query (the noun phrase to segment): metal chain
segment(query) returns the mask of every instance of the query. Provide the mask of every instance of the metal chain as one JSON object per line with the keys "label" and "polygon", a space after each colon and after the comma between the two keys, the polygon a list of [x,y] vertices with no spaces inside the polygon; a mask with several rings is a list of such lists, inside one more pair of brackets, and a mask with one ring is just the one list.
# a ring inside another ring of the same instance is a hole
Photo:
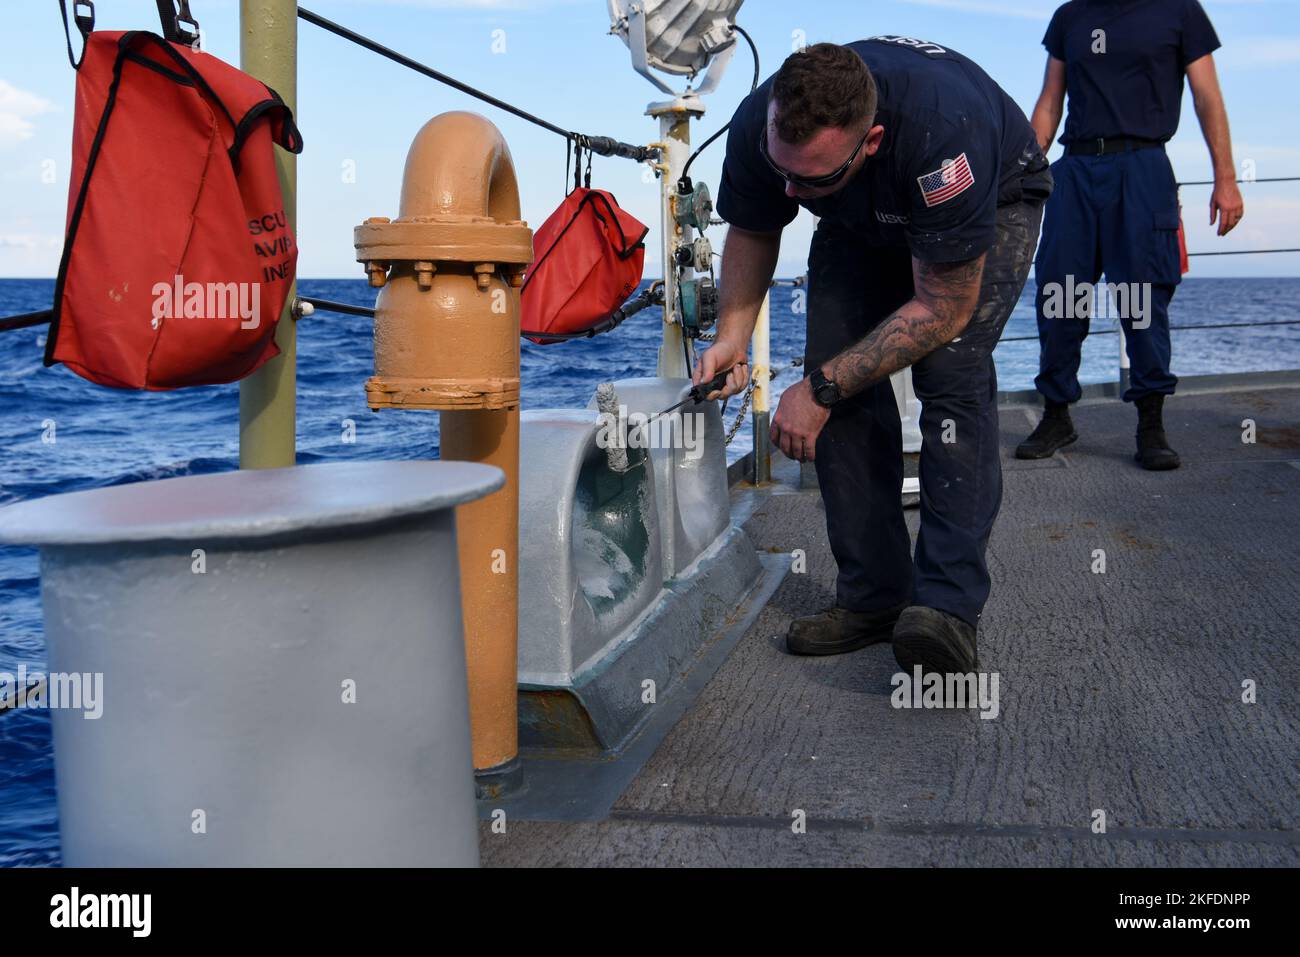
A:
{"label": "metal chain", "polygon": [[[732,426],[728,429],[724,445],[730,445],[743,423],[745,415],[749,408],[755,381],[751,378],[744,393],[741,407]],[[769,381],[774,380],[778,372],[790,368],[797,368],[803,364],[803,357],[795,357],[788,365],[778,368],[770,368],[768,373]],[[723,412],[725,416],[725,406]]]}
{"label": "metal chain", "polygon": [[741,408],[734,422],[727,433],[724,445],[730,445],[735,436],[738,432],[744,420],[745,415],[750,405],[750,400],[754,386],[752,377],[745,391]]}

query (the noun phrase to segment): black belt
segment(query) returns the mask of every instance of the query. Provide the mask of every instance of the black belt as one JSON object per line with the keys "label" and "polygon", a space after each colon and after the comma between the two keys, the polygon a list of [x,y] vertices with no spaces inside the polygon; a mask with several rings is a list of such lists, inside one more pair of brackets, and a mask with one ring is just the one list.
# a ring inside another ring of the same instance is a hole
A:
{"label": "black belt", "polygon": [[1066,155],[1080,155],[1097,156],[1150,148],[1160,148],[1164,146],[1163,141],[1144,139],[1115,137],[1117,138],[1099,138],[1073,141],[1065,147]]}

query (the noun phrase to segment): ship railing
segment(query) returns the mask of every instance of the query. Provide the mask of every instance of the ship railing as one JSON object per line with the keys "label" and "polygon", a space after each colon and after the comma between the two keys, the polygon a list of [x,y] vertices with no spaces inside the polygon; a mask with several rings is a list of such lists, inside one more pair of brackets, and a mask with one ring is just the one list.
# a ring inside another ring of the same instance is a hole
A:
{"label": "ship railing", "polygon": [[[752,420],[753,430],[753,452],[731,466],[732,480],[744,476],[760,484],[770,479],[770,456],[768,398],[771,380],[783,371],[803,366],[803,356],[796,356],[780,366],[772,366],[770,360],[770,292],[763,302],[752,342],[751,368],[753,377],[750,386],[754,393]],[[1300,325],[1300,318],[1293,319],[1171,325],[1170,332],[1178,332],[1232,328],[1237,329]],[[1089,330],[1089,335],[1115,335],[1119,337],[1117,382],[1107,384],[1121,393],[1130,386],[1130,368],[1123,325],[1118,323],[1114,329]],[[1189,257],[1259,255],[1300,253],[1300,247],[1288,248],[1188,252]],[[1241,184],[1300,182],[1300,176],[1262,178],[1246,177],[1236,181]],[[807,287],[807,274],[791,280],[776,280],[771,286]],[[1002,336],[998,344],[1040,340],[1036,335]],[[1215,185],[1215,180],[1178,182],[1178,188]],[[737,431],[734,425],[728,432],[729,439]]]}

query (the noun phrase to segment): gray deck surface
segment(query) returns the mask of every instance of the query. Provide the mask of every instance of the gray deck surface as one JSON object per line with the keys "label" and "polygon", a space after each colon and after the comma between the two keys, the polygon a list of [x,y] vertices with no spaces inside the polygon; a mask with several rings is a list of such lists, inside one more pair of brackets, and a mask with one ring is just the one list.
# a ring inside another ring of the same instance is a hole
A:
{"label": "gray deck surface", "polygon": [[[796,464],[778,457],[776,489],[733,488],[733,512],[760,549],[808,552],[808,573],[788,575],[745,636],[617,803],[609,821],[589,824],[508,821],[505,835],[481,826],[482,861],[489,866],[1026,865],[1247,866],[1300,864],[1300,426],[1300,387],[1178,396],[1166,405],[1166,428],[1185,465],[1171,473],[1145,473],[1131,461],[1135,410],[1114,399],[1083,403],[1074,410],[1080,441],[1048,461],[1020,463],[1010,453],[1038,418],[1035,410],[1005,406],[1001,415],[1005,492],[990,548],[993,592],[979,631],[982,667],[1000,673],[1000,716],[984,721],[975,710],[897,710],[890,706],[891,677],[898,669],[888,643],[828,659],[793,658],[784,653],[782,638],[791,619],[832,605],[835,572],[817,491],[799,490]],[[1243,444],[1241,422],[1250,417],[1259,425],[1256,445]],[[1242,703],[1242,681],[1256,681],[1257,704]],[[1092,574],[1093,549],[1105,549],[1106,574]],[[1106,811],[1107,833],[1092,833],[1093,810]],[[807,813],[807,833],[791,832],[794,810]]]}

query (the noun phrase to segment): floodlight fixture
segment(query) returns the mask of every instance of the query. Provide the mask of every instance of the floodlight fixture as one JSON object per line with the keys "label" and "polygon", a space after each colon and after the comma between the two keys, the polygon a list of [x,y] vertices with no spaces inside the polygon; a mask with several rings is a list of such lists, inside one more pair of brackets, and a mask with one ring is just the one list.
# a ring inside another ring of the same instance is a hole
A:
{"label": "floodlight fixture", "polygon": [[635,70],[665,93],[677,97],[678,93],[650,72],[652,68],[674,75],[693,78],[708,69],[698,89],[687,93],[706,94],[716,88],[736,48],[735,17],[744,0],[608,0],[612,34],[618,35],[629,48]]}

